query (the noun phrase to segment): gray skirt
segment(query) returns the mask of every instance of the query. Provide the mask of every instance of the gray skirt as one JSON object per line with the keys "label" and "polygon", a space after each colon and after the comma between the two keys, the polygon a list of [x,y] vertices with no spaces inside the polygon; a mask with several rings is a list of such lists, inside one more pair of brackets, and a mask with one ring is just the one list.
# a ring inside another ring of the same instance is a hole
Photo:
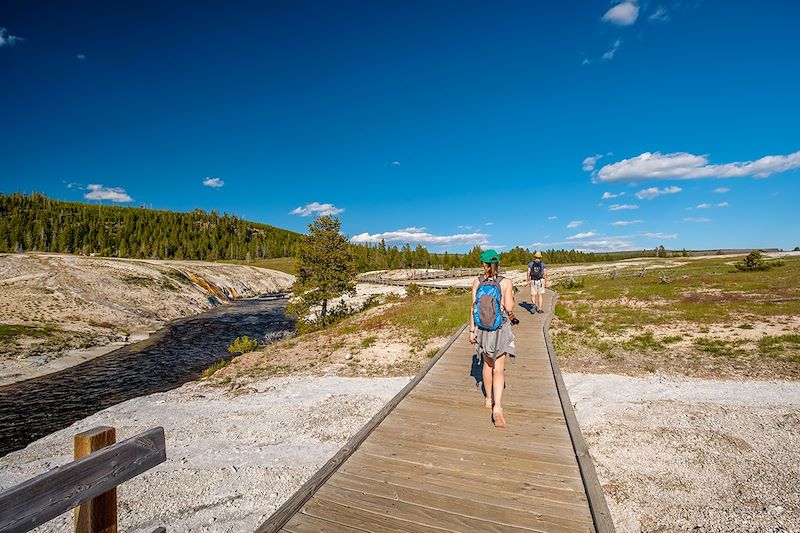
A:
{"label": "gray skirt", "polygon": [[492,331],[486,331],[479,328],[476,329],[477,349],[479,354],[483,354],[487,357],[494,359],[504,354],[515,355],[515,338],[508,318],[504,316],[502,324],[499,329]]}

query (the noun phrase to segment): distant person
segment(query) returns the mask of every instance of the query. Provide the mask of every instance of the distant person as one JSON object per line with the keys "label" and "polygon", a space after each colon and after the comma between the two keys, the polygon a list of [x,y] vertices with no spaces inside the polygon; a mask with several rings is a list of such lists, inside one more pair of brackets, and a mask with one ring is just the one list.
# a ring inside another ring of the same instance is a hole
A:
{"label": "distant person", "polygon": [[[547,276],[546,266],[542,261],[542,255],[540,251],[537,251],[534,256],[534,260],[528,264],[527,280],[530,285],[531,291],[531,302],[537,313],[543,313],[543,296],[545,292]],[[532,310],[531,313],[535,312]]]}
{"label": "distant person", "polygon": [[477,349],[483,360],[482,378],[486,397],[485,404],[486,408],[492,409],[492,419],[495,426],[499,428],[506,427],[501,403],[505,382],[504,376],[505,356],[515,354],[515,339],[510,327],[519,323],[513,312],[515,306],[512,281],[498,274],[499,257],[496,251],[489,249],[480,254],[485,273],[472,282],[472,303],[470,311],[470,343],[477,345]]}

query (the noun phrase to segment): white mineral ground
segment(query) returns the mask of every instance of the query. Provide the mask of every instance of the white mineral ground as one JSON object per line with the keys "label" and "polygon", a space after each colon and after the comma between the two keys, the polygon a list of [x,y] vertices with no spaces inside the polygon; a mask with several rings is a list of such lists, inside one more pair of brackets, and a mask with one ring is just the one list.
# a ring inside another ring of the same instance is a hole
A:
{"label": "white mineral ground", "polygon": [[[71,460],[72,434],[99,425],[115,425],[120,440],[157,425],[166,427],[168,461],[119,487],[121,530],[148,531],[163,524],[170,531],[248,531],[260,524],[408,382],[408,378],[343,377],[298,375],[290,377],[254,379],[243,386],[225,389],[202,382],[189,383],[175,390],[130,400],[100,412],[0,459],[0,490]],[[658,376],[639,378],[611,375],[564,374],[567,385],[619,531],[800,531],[800,382],[720,381]],[[71,531],[71,515],[63,515],[38,531]],[[508,411],[509,425],[526,422]],[[383,290],[365,287],[359,297]],[[509,387],[514,387],[513,365],[509,370]],[[588,267],[609,270],[607,264]]]}

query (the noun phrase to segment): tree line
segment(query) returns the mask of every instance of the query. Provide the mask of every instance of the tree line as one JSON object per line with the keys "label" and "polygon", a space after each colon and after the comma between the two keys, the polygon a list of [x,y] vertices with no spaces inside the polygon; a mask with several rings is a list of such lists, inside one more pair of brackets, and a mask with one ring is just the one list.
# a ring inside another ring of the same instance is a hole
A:
{"label": "tree line", "polygon": [[[297,256],[304,235],[269,225],[247,221],[235,216],[199,209],[189,212],[182,212],[54,200],[38,193],[27,195],[17,193],[9,195],[0,194],[0,252],[38,251],[131,258],[211,260],[252,260]],[[482,249],[478,245],[466,253],[431,252],[422,245],[388,245],[384,241],[369,245],[349,244],[354,269],[360,272],[383,269],[440,267],[444,269],[479,266]],[[627,252],[595,253],[572,250],[542,250],[545,262],[554,264],[607,261],[644,256],[664,256],[666,250],[660,249]],[[505,265],[521,265],[532,261],[535,250],[517,247],[501,253],[501,263]]]}

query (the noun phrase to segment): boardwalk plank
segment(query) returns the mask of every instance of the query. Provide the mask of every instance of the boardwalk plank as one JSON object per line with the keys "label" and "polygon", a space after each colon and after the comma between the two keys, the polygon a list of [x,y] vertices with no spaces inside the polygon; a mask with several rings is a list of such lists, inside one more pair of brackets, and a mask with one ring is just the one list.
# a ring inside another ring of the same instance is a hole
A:
{"label": "boardwalk plank", "polygon": [[[513,329],[517,340],[517,357],[506,361],[506,388],[502,399],[508,427],[501,430],[494,428],[479,385],[480,371],[466,332],[461,333],[400,402],[339,467],[294,513],[283,529],[294,532],[359,530],[378,531],[504,531],[593,532],[598,522],[588,499],[584,474],[567,421],[561,394],[542,328],[546,316],[520,313],[521,324]],[[613,525],[602,528],[602,533],[613,530]]]}

